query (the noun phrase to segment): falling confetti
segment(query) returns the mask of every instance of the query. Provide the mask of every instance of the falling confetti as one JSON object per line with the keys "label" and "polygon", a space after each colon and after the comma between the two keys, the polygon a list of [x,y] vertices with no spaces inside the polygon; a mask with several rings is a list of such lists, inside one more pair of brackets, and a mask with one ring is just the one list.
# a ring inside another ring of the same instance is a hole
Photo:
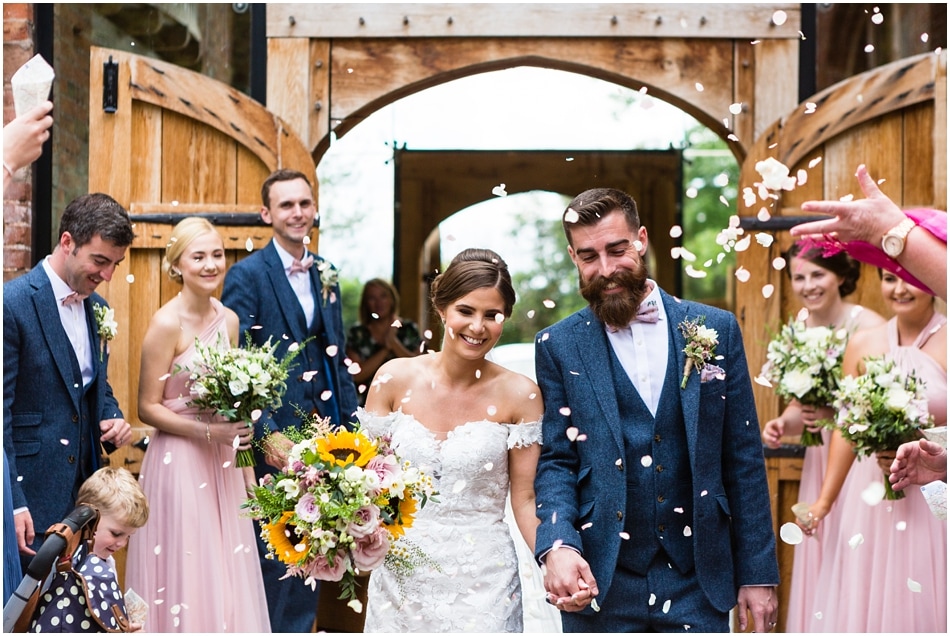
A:
{"label": "falling confetti", "polygon": [[907,525],[906,521],[900,521],[895,526],[897,531],[902,532],[906,530],[907,526]]}
{"label": "falling confetti", "polygon": [[864,539],[863,534],[859,533],[849,539],[848,543],[852,550],[856,549],[859,546],[864,543]]}
{"label": "falling confetti", "polygon": [[546,308],[551,309],[555,308],[556,304],[554,300],[546,299],[542,301],[542,303]]}
{"label": "falling confetti", "polygon": [[332,391],[328,390],[326,390],[321,393],[320,398],[324,402],[329,400],[332,396]]}
{"label": "falling confetti", "polygon": [[251,252],[253,251],[254,247],[253,240],[249,237],[248,237],[245,244],[246,251]]}
{"label": "falling confetti", "polygon": [[489,416],[493,416],[497,413],[497,409],[495,406],[491,405],[487,408],[487,412]]}
{"label": "falling confetti", "polygon": [[734,115],[737,115],[741,113],[743,108],[741,103],[734,103],[729,106],[729,112]]}
{"label": "falling confetti", "polygon": [[761,232],[755,234],[755,239],[758,244],[764,247],[770,247],[774,241],[774,237],[770,234]]}
{"label": "falling confetti", "polygon": [[166,465],[170,464],[172,460],[172,455],[170,451],[166,452],[163,458],[163,463]]}
{"label": "falling confetti", "polygon": [[351,375],[356,375],[360,373],[362,369],[360,365],[356,362],[352,362],[347,368],[347,372]]}
{"label": "falling confetti", "polygon": [[864,52],[869,53],[874,52],[875,48],[873,44],[869,44],[864,47]]}
{"label": "falling confetti", "polygon": [[740,266],[735,273],[736,278],[741,282],[745,283],[750,279],[751,273],[746,269],[742,266]]}
{"label": "falling confetti", "polygon": [[302,373],[302,380],[305,382],[310,382],[312,379],[318,372],[317,370],[312,370]]}
{"label": "falling confetti", "polygon": [[662,609],[663,613],[665,614],[669,612],[671,605],[671,600],[669,599],[664,602]]}
{"label": "falling confetti", "polygon": [[153,551],[155,555],[159,555],[160,554],[162,549],[160,544],[159,544],[154,547]]}
{"label": "falling confetti", "polygon": [[566,406],[559,408],[559,413],[564,416],[566,417],[571,415],[571,411],[570,407]]}
{"label": "falling confetti", "polygon": [[492,194],[499,197],[504,197],[508,194],[505,189],[505,184],[501,183],[500,185],[496,186],[492,189]]}
{"label": "falling confetti", "polygon": [[126,277],[126,281],[130,284],[134,283],[135,279],[134,275],[132,274],[128,274]]}
{"label": "falling confetti", "polygon": [[651,593],[649,598],[648,601],[648,605],[650,606],[654,606],[656,602],[656,595]]}
{"label": "falling confetti", "polygon": [[702,92],[704,91],[704,87],[703,84],[697,82],[696,84],[695,82],[695,88],[697,92]]}
{"label": "falling confetti", "polygon": [[690,527],[689,526],[685,526],[684,528],[683,535],[687,537],[693,536],[692,535],[692,531]]}
{"label": "falling confetti", "polygon": [[483,467],[485,471],[490,471],[493,469],[494,465],[492,462],[487,462]]}
{"label": "falling confetti", "polygon": [[862,491],[861,496],[862,500],[869,506],[875,506],[881,503],[886,493],[886,488],[882,481],[873,481]]}
{"label": "falling confetti", "polygon": [[773,386],[770,381],[766,378],[762,376],[757,376],[754,378],[754,382],[762,386],[771,388]]}
{"label": "falling confetti", "polygon": [[564,221],[570,223],[574,223],[578,222],[579,218],[578,213],[574,210],[569,207],[564,216]]}
{"label": "falling confetti", "polygon": [[577,438],[579,431],[576,427],[570,427],[566,429],[566,435],[570,441],[574,442]]}
{"label": "falling confetti", "polygon": [[353,599],[346,605],[349,607],[356,613],[362,613],[363,606],[359,599]]}
{"label": "falling confetti", "polygon": [[707,272],[695,269],[691,265],[687,265],[685,271],[687,275],[693,278],[704,278],[707,276]]}
{"label": "falling confetti", "polygon": [[651,466],[653,462],[652,456],[646,455],[641,458],[640,462],[642,466],[647,468]]}
{"label": "falling confetti", "polygon": [[910,591],[915,593],[919,593],[923,590],[920,584],[912,579],[908,578],[907,581],[907,586]]}
{"label": "falling confetti", "polygon": [[803,541],[804,535],[801,528],[796,524],[792,522],[787,522],[780,527],[780,537],[785,544],[794,545],[798,545]]}
{"label": "falling confetti", "polygon": [[775,270],[780,271],[785,268],[786,264],[787,264],[785,259],[781,257],[776,257],[772,262],[772,266]]}
{"label": "falling confetti", "polygon": [[773,25],[777,26],[781,26],[785,24],[787,20],[787,16],[786,11],[778,10],[773,13],[771,20]]}

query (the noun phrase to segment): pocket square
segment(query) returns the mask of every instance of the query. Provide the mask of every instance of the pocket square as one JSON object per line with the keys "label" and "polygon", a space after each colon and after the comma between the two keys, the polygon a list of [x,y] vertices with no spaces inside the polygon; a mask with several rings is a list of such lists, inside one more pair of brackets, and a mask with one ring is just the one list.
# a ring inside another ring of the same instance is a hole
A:
{"label": "pocket square", "polygon": [[725,379],[725,371],[720,367],[716,365],[707,364],[701,369],[700,378],[701,383],[705,383],[714,379],[723,380]]}

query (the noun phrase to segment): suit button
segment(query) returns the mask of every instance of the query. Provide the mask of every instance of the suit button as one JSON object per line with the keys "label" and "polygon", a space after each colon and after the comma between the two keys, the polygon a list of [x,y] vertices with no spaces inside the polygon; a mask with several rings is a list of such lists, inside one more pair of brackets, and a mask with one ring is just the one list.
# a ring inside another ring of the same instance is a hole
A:
{"label": "suit button", "polygon": [[665,501],[665,497],[663,495],[659,495],[657,498],[657,500],[659,503],[663,503]]}
{"label": "suit button", "polygon": [[658,526],[658,530],[660,533],[664,533],[665,531],[665,525],[662,525],[662,524]]}
{"label": "suit button", "polygon": [[664,468],[662,465],[658,465],[656,468],[656,471],[659,472],[663,472]]}
{"label": "suit button", "polygon": [[623,465],[622,461],[618,461],[616,465],[617,465],[618,470],[623,471]]}
{"label": "suit button", "polygon": [[74,422],[74,423],[79,421],[79,418],[77,414],[73,414],[72,418],[72,422]]}
{"label": "suit button", "polygon": [[69,456],[68,457],[68,463],[73,464],[75,463],[75,456],[71,455]]}
{"label": "suit button", "polygon": [[654,437],[654,441],[657,442],[661,442],[662,440],[661,436],[658,434],[657,433]]}
{"label": "suit button", "polygon": [[621,511],[617,511],[617,518],[618,520],[622,520],[623,518],[623,514]]}

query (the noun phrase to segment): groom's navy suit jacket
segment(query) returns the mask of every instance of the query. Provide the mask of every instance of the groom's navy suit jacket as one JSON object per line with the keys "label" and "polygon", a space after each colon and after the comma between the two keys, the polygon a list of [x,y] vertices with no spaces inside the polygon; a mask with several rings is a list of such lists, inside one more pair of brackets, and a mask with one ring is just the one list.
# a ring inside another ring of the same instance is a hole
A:
{"label": "groom's navy suit jacket", "polygon": [[[108,351],[100,358],[100,339],[96,331],[93,304],[107,305],[101,296],[94,294],[84,300],[93,364],[93,379],[85,391],[76,355],[62,324],[50,280],[41,264],[3,287],[4,444],[12,480],[12,500],[14,509],[28,505],[39,545],[49,525],[60,522],[74,507],[79,485],[99,466],[102,450],[100,420],[123,417],[107,379]],[[109,453],[116,449],[110,443],[104,447]],[[83,466],[83,455],[90,460],[90,465]]]}
{"label": "groom's navy suit jacket", "polygon": [[[692,371],[680,397],[692,478],[692,536],[696,578],[713,607],[725,613],[736,604],[739,585],[775,585],[780,582],[760,434],[741,334],[733,314],[697,303],[679,301],[660,290],[671,333],[677,377],[683,377],[686,341],[677,327],[683,320],[705,316],[705,326],[718,331],[717,360],[712,362],[725,370],[725,378],[702,382],[698,372]],[[537,531],[536,552],[539,558],[560,542],[579,551],[590,564],[602,603],[611,587],[625,523],[635,522],[638,510],[628,510],[625,471],[641,468],[617,463],[626,456],[615,387],[610,356],[614,355],[601,323],[587,307],[538,334],[536,341],[536,375],[544,399],[543,444],[535,483],[540,523]],[[568,427],[577,427],[580,440],[568,435]]]}

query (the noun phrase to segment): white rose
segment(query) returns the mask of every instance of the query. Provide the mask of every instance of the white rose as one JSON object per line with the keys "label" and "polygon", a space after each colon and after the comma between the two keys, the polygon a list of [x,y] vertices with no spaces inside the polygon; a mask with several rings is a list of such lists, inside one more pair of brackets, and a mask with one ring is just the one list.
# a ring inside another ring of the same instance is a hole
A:
{"label": "white rose", "polygon": [[700,325],[697,329],[697,338],[703,341],[710,342],[717,342],[718,336],[718,332],[714,329],[710,328]]}
{"label": "white rose", "polygon": [[907,407],[914,395],[910,392],[896,385],[892,385],[885,394],[885,403],[888,408],[895,411],[902,411]]}
{"label": "white rose", "polygon": [[232,395],[237,396],[244,394],[248,390],[248,386],[245,382],[238,378],[236,378],[229,381],[228,386],[230,391]]}
{"label": "white rose", "polygon": [[801,398],[811,390],[814,386],[814,380],[812,375],[800,370],[791,370],[785,374],[781,381],[781,386],[789,393],[799,398]]}

